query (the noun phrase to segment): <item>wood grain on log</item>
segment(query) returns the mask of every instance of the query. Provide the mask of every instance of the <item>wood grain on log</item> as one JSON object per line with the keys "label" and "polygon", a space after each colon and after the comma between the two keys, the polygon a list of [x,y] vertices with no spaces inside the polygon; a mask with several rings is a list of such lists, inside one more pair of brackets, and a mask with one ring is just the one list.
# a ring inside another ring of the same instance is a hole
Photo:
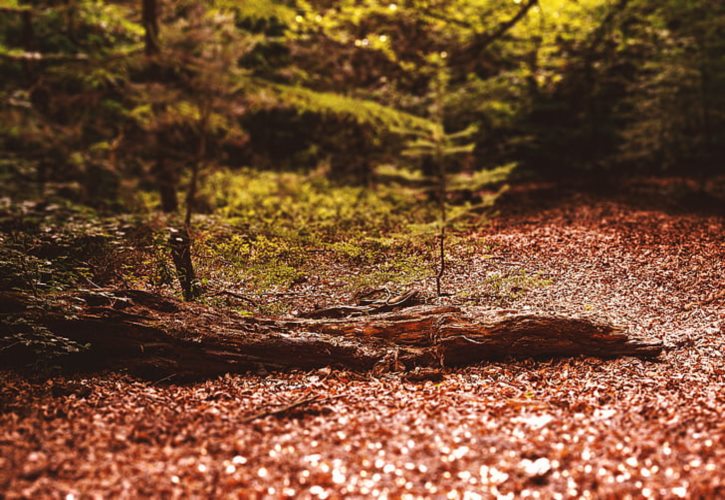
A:
{"label": "wood grain on log", "polygon": [[656,357],[662,350],[661,342],[632,339],[620,328],[586,319],[546,315],[522,314],[468,313],[457,307],[443,306],[413,306],[401,310],[348,318],[328,319],[243,317],[232,312],[178,301],[139,290],[85,292],[55,296],[49,309],[21,308],[22,296],[5,294],[10,310],[44,326],[56,334],[91,346],[85,358],[109,368],[123,368],[139,374],[155,377],[173,373],[179,378],[200,378],[263,367],[270,369],[311,369],[332,365],[357,370],[366,370],[394,361],[408,369],[418,366],[461,366],[496,359],[588,355],[603,357],[629,356]]}

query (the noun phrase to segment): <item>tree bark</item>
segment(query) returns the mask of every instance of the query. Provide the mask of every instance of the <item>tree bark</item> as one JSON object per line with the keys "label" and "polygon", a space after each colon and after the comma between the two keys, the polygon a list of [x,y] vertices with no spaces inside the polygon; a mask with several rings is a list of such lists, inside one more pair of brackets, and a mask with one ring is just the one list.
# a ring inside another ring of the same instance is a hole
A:
{"label": "tree bark", "polygon": [[191,255],[192,248],[188,225],[184,224],[181,228],[170,228],[169,243],[171,249],[171,253],[179,283],[183,294],[184,300],[190,301],[200,297],[201,291],[195,272]]}
{"label": "tree bark", "polygon": [[[33,12],[30,10],[25,10],[21,12],[22,26],[22,45],[27,54],[34,52],[35,46],[35,36],[33,26]],[[23,63],[29,88],[35,79],[33,69],[33,63],[29,60],[25,60]]]}
{"label": "tree bark", "polygon": [[175,379],[196,379],[256,369],[312,369],[328,366],[357,370],[381,370],[470,365],[490,360],[588,355],[607,358],[621,356],[656,357],[663,349],[661,342],[631,339],[619,328],[587,319],[545,315],[466,311],[457,307],[441,306],[414,306],[400,310],[353,317],[304,319],[289,317],[243,317],[232,312],[178,301],[139,290],[97,291],[56,295],[44,310],[28,306],[32,299],[13,293],[0,294],[0,312],[43,326],[55,334],[91,346],[77,362],[85,361],[104,368],[124,369],[148,378],[174,375]]}
{"label": "tree bark", "polygon": [[145,43],[145,52],[147,56],[153,56],[159,52],[158,36],[159,34],[158,7],[156,0],[142,0],[142,17],[145,33],[144,39]]}
{"label": "tree bark", "polygon": [[[162,211],[167,214],[174,214],[178,212],[179,204],[177,192],[178,174],[175,167],[168,162],[163,156],[163,153],[159,150],[153,172],[160,197]],[[160,139],[157,143],[161,143]]]}

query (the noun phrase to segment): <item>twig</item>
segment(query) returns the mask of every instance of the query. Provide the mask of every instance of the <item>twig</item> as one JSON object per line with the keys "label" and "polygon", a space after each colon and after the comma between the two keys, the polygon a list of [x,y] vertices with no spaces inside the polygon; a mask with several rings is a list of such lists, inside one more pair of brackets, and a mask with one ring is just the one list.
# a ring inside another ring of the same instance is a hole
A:
{"label": "twig", "polygon": [[6,346],[4,346],[0,348],[0,352],[2,352],[10,349],[22,343],[22,341],[17,341],[13,343]]}
{"label": "twig", "polygon": [[354,314],[359,314],[361,315],[370,313],[370,308],[367,306],[353,306],[340,305],[327,308],[319,309],[300,314],[300,318],[313,319],[329,318],[340,317],[348,317]]}
{"label": "twig", "polygon": [[254,306],[258,305],[256,301],[246,296],[232,291],[226,290],[222,290],[215,293],[216,296],[221,295],[227,295],[247,302]]}
{"label": "twig", "polygon": [[339,305],[315,310],[300,314],[301,318],[313,319],[330,318],[349,317],[355,314],[362,315],[378,314],[390,311],[395,309],[408,307],[414,304],[419,294],[418,289],[413,289],[401,295],[393,297],[389,297],[384,300],[378,301],[370,301],[363,305],[355,306]]}
{"label": "twig", "polygon": [[273,409],[264,411],[243,419],[242,422],[247,423],[255,420],[261,418],[283,414],[291,410],[310,403],[321,403],[326,402],[343,397],[345,395],[342,394],[326,397],[321,398],[317,395],[299,400],[287,405]]}
{"label": "twig", "polygon": [[95,288],[98,289],[102,289],[102,287],[97,284],[91,280],[91,279],[84,275],[82,275],[83,279],[89,284]]}
{"label": "twig", "polygon": [[386,285],[385,287],[378,288],[370,290],[364,293],[359,294],[356,298],[359,305],[369,305],[378,303],[382,300],[373,298],[373,297],[381,292],[386,292],[386,298],[381,302],[387,303],[393,296],[393,294]]}
{"label": "twig", "polygon": [[152,385],[157,385],[173,378],[178,374],[175,373],[173,373],[169,375],[153,382]]}

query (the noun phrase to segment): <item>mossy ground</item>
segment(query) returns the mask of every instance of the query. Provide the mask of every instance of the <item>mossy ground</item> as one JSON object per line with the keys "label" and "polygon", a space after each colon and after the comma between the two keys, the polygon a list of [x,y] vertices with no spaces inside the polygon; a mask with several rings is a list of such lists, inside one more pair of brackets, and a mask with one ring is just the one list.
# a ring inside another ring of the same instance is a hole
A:
{"label": "mossy ground", "polygon": [[[204,302],[233,307],[245,314],[282,314],[302,305],[313,306],[350,297],[367,289],[383,287],[402,289],[413,286],[424,288],[433,282],[437,267],[435,209],[423,194],[397,186],[379,185],[375,189],[333,184],[322,173],[258,172],[251,170],[218,170],[205,178],[199,200],[200,213],[193,218],[193,257],[199,279],[205,290]],[[155,210],[155,195],[142,192],[135,202],[147,208],[135,216],[108,215],[64,202],[5,204],[1,214],[0,267],[9,271],[3,274],[2,287],[30,290],[36,293],[79,287],[116,286],[153,289],[178,294],[173,265],[167,248],[168,228],[175,221]],[[477,216],[465,226],[451,229],[447,241],[450,262],[487,253],[485,239],[470,236],[486,224],[485,216]],[[493,296],[517,295],[547,282],[541,277],[516,273],[492,276],[485,284]],[[310,300],[288,300],[292,297],[305,297]]]}

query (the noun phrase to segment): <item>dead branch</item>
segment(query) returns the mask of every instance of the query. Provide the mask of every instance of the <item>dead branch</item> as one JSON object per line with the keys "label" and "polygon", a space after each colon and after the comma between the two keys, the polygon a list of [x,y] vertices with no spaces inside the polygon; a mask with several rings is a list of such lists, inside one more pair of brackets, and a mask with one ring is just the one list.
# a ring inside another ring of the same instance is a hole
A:
{"label": "dead branch", "polygon": [[125,369],[154,380],[172,373],[179,379],[210,377],[225,373],[259,369],[314,369],[329,366],[366,371],[392,362],[399,368],[458,366],[505,358],[540,358],[583,355],[603,357],[629,356],[656,357],[663,349],[661,342],[632,339],[620,328],[589,319],[540,314],[496,313],[463,309],[456,307],[419,305],[391,311],[337,318],[244,317],[233,312],[176,300],[140,290],[92,290],[52,296],[48,308],[27,307],[32,298],[12,293],[0,294],[0,310],[46,328],[57,335],[92,347],[75,362],[104,368]]}

